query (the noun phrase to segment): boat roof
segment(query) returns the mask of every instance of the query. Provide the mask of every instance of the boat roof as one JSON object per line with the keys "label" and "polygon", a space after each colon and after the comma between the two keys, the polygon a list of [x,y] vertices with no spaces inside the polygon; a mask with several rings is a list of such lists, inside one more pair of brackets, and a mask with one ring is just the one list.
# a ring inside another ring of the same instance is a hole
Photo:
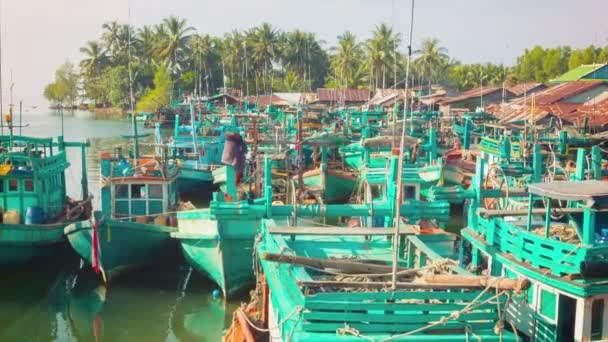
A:
{"label": "boat roof", "polygon": [[608,198],[608,182],[596,180],[587,180],[583,181],[557,181],[551,182],[530,184],[528,187],[529,192],[535,195],[548,197],[563,200],[582,201],[589,200],[593,201],[597,199]]}

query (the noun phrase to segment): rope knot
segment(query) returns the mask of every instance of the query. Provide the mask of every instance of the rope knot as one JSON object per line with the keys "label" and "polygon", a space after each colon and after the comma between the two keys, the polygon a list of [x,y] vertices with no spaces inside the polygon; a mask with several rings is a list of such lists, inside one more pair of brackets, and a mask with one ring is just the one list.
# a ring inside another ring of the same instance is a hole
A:
{"label": "rope knot", "polygon": [[497,321],[493,329],[494,333],[498,335],[502,335],[504,328],[504,319],[503,321],[502,319]]}

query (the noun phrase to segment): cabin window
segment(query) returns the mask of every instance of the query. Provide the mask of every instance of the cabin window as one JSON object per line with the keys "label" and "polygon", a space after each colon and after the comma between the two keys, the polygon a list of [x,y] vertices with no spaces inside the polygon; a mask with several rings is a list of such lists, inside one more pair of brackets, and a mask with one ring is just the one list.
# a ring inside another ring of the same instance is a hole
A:
{"label": "cabin window", "polygon": [[10,180],[9,181],[9,192],[17,192],[18,190],[18,181],[16,179],[12,179]]}
{"label": "cabin window", "polygon": [[4,191],[4,180],[0,180],[0,193],[3,193]]}
{"label": "cabin window", "polygon": [[540,313],[549,319],[554,320],[556,315],[556,294],[550,292],[542,289],[540,291]]}
{"label": "cabin window", "polygon": [[31,179],[27,179],[25,180],[24,181],[24,191],[29,192],[34,192],[34,181]]}
{"label": "cabin window", "polygon": [[144,199],[148,196],[146,196],[146,192],[145,185],[143,184],[132,184],[131,187],[131,199]]}
{"label": "cabin window", "polygon": [[592,340],[599,339],[602,337],[602,333],[604,321],[604,311],[605,301],[602,299],[597,299],[592,302],[591,332],[591,336]]}
{"label": "cabin window", "polygon": [[417,187],[415,186],[410,185],[406,185],[404,186],[403,187],[403,198],[406,199],[416,199],[417,197]]}
{"label": "cabin window", "polygon": [[129,197],[129,190],[128,185],[123,185],[116,185],[115,188],[115,197],[119,199],[128,199]]}
{"label": "cabin window", "polygon": [[162,185],[158,184],[151,184],[149,185],[148,186],[148,197],[151,199],[162,199],[163,197],[163,189]]}

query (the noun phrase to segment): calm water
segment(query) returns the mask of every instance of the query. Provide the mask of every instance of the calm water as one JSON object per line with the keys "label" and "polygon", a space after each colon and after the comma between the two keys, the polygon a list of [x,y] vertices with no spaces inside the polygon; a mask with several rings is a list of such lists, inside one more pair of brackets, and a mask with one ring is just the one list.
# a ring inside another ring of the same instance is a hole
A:
{"label": "calm water", "polygon": [[[220,341],[224,329],[229,325],[232,312],[244,297],[231,302],[211,299],[213,284],[193,271],[180,259],[154,269],[128,274],[118,279],[107,287],[101,286],[97,276],[86,268],[81,268],[80,261],[70,252],[30,269],[3,275],[0,279],[0,341]],[[112,151],[114,146],[124,141],[119,135],[130,132],[130,122],[94,120],[88,112],[77,112],[64,115],[64,135],[66,141],[83,141],[88,138],[92,144],[87,153],[87,162],[89,189],[98,199],[99,173],[98,163],[100,151]],[[61,131],[60,117],[55,113],[40,112],[26,114],[22,121],[31,125],[23,129],[23,134],[33,136],[58,136]],[[70,149],[68,153],[72,166],[67,173],[70,196],[82,197],[80,186],[81,168],[80,149]],[[185,198],[201,205],[196,196],[191,194]]]}

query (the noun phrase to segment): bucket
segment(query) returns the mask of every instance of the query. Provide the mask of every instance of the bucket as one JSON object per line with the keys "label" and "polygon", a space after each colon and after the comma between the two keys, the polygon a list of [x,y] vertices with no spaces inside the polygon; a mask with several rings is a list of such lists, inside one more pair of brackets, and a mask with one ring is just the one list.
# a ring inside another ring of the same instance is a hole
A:
{"label": "bucket", "polygon": [[8,211],[3,214],[3,223],[6,224],[20,224],[20,215],[18,211],[14,211],[10,210],[12,211]]}
{"label": "bucket", "polygon": [[160,226],[167,226],[168,219],[167,218],[165,215],[158,215],[160,216],[156,216],[154,220],[154,224]]}
{"label": "bucket", "polygon": [[27,208],[25,218],[25,224],[27,225],[38,224],[42,224],[44,221],[44,214],[42,208],[36,206],[32,206]]}

